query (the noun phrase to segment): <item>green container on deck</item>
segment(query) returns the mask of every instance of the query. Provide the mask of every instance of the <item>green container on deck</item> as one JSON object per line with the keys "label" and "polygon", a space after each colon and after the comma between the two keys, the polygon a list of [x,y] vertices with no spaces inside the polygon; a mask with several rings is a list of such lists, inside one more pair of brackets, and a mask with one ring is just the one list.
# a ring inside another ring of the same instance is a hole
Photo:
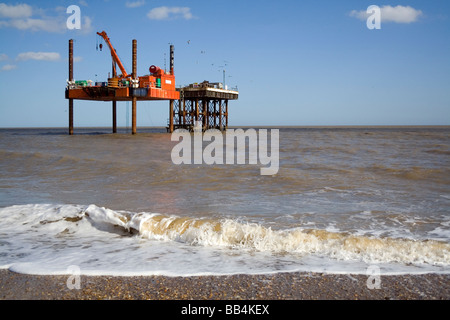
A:
{"label": "green container on deck", "polygon": [[75,85],[80,86],[87,86],[88,84],[89,83],[85,80],[77,80],[79,81],[75,81]]}

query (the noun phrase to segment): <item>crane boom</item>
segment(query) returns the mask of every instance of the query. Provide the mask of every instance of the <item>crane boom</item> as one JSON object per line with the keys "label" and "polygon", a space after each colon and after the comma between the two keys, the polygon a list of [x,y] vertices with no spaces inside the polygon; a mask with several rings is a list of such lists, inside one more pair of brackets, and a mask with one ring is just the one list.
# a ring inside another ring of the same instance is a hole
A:
{"label": "crane boom", "polygon": [[97,34],[101,36],[104,39],[108,46],[111,52],[111,55],[113,60],[119,67],[122,73],[122,77],[120,78],[126,78],[131,76],[126,72],[126,71],[115,50],[110,41],[110,40],[105,31],[100,32],[102,33],[97,32]]}

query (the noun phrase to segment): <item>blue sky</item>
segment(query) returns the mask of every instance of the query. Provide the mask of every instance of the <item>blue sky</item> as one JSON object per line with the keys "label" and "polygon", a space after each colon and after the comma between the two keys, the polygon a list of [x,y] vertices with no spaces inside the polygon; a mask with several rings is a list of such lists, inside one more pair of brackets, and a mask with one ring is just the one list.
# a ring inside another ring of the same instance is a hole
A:
{"label": "blue sky", "polygon": [[[0,1],[0,127],[66,127],[68,123],[68,102],[63,98],[68,72],[67,60],[69,39],[74,38],[75,80],[106,81],[111,67],[111,57],[105,45],[103,52],[95,50],[99,38],[95,32],[106,30],[127,69],[131,71],[131,40],[138,39],[138,74],[146,74],[150,65],[168,65],[169,42],[175,45],[175,64],[176,84],[181,85],[208,80],[212,82],[222,81],[225,67],[227,85],[239,87],[240,100],[230,102],[230,125],[450,125],[450,2],[446,0],[381,2],[357,0],[353,1],[302,1],[294,0],[266,1],[210,1],[204,0],[180,1],[136,0],[122,1],[110,0],[36,1]],[[75,127],[111,125],[111,103],[75,101]],[[168,102],[139,102],[138,107],[138,126],[165,126],[168,118]],[[369,5],[381,6],[381,30],[368,30],[364,13]],[[68,30],[66,8],[71,5],[80,6],[82,24],[80,30]],[[118,103],[118,126],[126,125],[127,103]]]}

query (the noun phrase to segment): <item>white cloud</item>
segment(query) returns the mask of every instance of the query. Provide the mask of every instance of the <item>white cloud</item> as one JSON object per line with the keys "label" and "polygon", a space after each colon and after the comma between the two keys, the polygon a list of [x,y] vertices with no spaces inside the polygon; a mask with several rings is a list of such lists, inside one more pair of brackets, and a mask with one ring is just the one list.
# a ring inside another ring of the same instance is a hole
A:
{"label": "white cloud", "polygon": [[126,1],[125,6],[129,8],[136,8],[144,5],[145,4],[145,0],[141,0],[137,1]]}
{"label": "white cloud", "polygon": [[370,15],[365,11],[367,10],[356,11],[358,10],[352,10],[349,15],[352,17],[354,17],[361,20],[366,20]]}
{"label": "white cloud", "polygon": [[63,21],[56,19],[41,19],[27,18],[25,19],[14,19],[7,22],[6,26],[12,27],[21,30],[39,31],[56,32],[62,32],[66,29],[66,25],[65,21]]}
{"label": "white cloud", "polygon": [[47,61],[56,61],[60,60],[60,54],[55,52],[25,52],[19,54],[16,59],[18,61],[34,60]]}
{"label": "white cloud", "polygon": [[169,20],[173,19],[182,18],[186,20],[189,20],[193,18],[193,16],[191,12],[189,7],[169,7],[161,6],[163,7],[158,7],[153,9],[149,11],[147,15],[149,19],[154,20]]}
{"label": "white cloud", "polygon": [[[405,6],[397,5],[395,8],[389,5],[385,5],[380,8],[381,14],[381,22],[409,23],[418,21],[419,17],[423,15],[422,11],[413,8],[409,6]],[[367,14],[366,10],[356,11],[358,10],[354,10],[350,12],[350,16],[355,17],[361,20],[366,20],[371,14]]]}
{"label": "white cloud", "polygon": [[[59,6],[49,9],[44,9],[35,7],[31,8],[31,6],[27,4],[13,5],[7,5],[0,2],[0,28],[7,27],[25,31],[40,31],[56,33],[63,33],[68,31],[66,22],[68,17],[66,13],[66,8]],[[91,18],[85,15],[82,15],[82,19],[83,23],[80,31],[85,34],[92,31],[92,22]],[[86,1],[81,0],[80,4],[87,5]]]}
{"label": "white cloud", "polygon": [[5,54],[0,54],[0,61],[3,61],[8,60],[8,56]]}
{"label": "white cloud", "polygon": [[1,69],[1,71],[9,71],[17,68],[17,66],[15,65],[8,64],[4,65]]}
{"label": "white cloud", "polygon": [[383,6],[381,9],[381,21],[384,22],[409,23],[416,22],[421,15],[423,14],[421,10],[417,10],[409,6],[405,7],[399,5],[395,7],[387,6]]}
{"label": "white cloud", "polygon": [[26,4],[10,5],[9,5],[2,3],[0,3],[0,17],[13,18],[19,18],[30,17],[32,14],[32,7]]}
{"label": "white cloud", "polygon": [[92,31],[93,27],[92,26],[92,20],[91,18],[87,16],[83,16],[84,23],[83,23],[81,27],[81,31],[84,33],[88,33]]}

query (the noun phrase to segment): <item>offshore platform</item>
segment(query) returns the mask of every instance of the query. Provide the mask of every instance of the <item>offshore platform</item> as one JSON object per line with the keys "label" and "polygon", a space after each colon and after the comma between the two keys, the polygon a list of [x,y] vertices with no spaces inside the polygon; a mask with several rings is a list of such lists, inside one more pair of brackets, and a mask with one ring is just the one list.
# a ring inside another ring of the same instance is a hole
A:
{"label": "offshore platform", "polygon": [[185,87],[177,89],[180,94],[180,98],[170,105],[170,115],[168,131],[171,132],[175,129],[183,128],[192,131],[196,122],[199,121],[202,125],[203,130],[214,129],[218,129],[224,132],[228,126],[228,100],[238,100],[238,91],[224,89],[222,83],[212,83],[205,81],[199,84],[195,83]]}
{"label": "offshore platform", "polygon": [[[137,134],[137,101],[154,101],[169,100],[169,118],[167,131],[172,132],[177,129],[184,129],[193,130],[195,123],[200,121],[204,130],[214,128],[223,131],[228,128],[228,101],[238,99],[238,91],[225,89],[222,83],[212,83],[205,81],[200,84],[196,83],[183,87],[176,88],[174,69],[174,46],[170,44],[170,65],[168,74],[159,66],[151,65],[149,69],[149,75],[137,76],[137,40],[132,40],[132,71],[129,75],[124,67],[106,32],[96,32],[107,44],[111,53],[112,63],[112,74],[107,82],[95,82],[84,80],[74,80],[73,39],[69,40],[69,77],[65,91],[65,96],[69,103],[69,135],[74,134],[74,100],[84,100],[112,102],[112,132],[117,133],[117,101],[132,101],[132,109],[131,134]],[[118,67],[121,73],[116,72]]]}

